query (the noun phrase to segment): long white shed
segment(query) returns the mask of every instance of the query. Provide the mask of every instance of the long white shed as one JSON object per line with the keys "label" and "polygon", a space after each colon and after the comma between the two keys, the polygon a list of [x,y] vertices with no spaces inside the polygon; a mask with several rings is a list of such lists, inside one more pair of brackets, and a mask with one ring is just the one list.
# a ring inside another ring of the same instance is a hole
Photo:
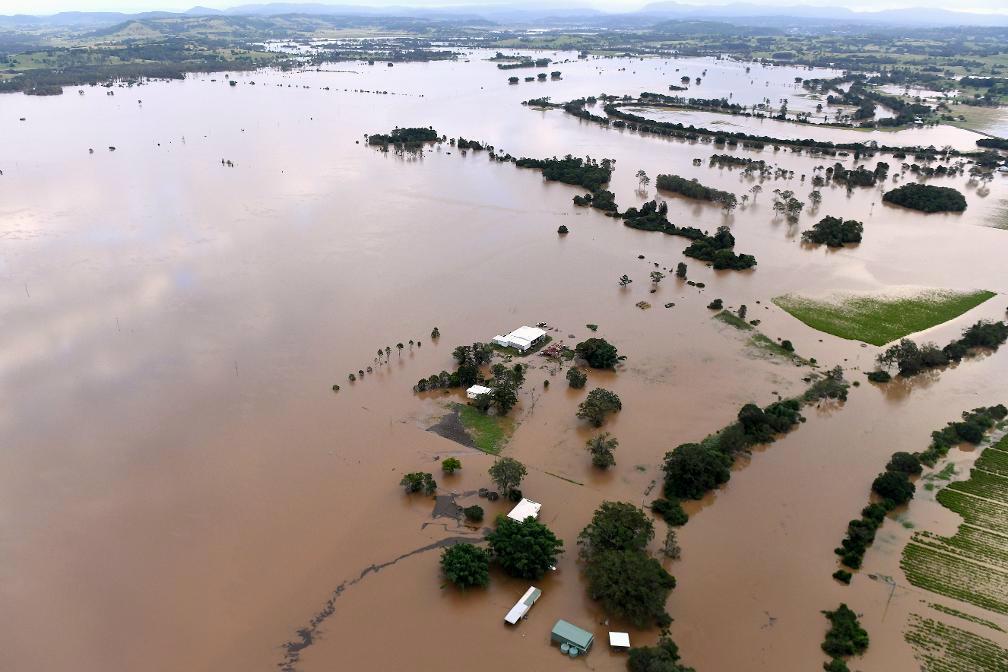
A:
{"label": "long white shed", "polygon": [[506,615],[504,620],[508,623],[512,625],[516,624],[529,610],[541,595],[541,590],[532,585],[524,594],[521,598],[511,609]]}

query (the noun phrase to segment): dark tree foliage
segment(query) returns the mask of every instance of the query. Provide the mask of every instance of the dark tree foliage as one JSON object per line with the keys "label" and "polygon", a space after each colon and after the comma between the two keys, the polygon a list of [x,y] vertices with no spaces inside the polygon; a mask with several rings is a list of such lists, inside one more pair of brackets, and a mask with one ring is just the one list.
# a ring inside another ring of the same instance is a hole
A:
{"label": "dark tree foliage", "polygon": [[463,509],[463,513],[466,519],[471,522],[479,522],[483,520],[484,516],[484,511],[482,507],[478,505],[472,505]]}
{"label": "dark tree foliage", "polygon": [[827,216],[814,225],[812,229],[804,231],[802,235],[804,241],[816,244],[825,244],[830,247],[840,247],[848,243],[858,243],[862,241],[863,224],[855,220],[843,220],[837,217]]}
{"label": "dark tree foliage", "polygon": [[665,610],[665,605],[668,595],[676,584],[675,579],[662,567],[661,563],[638,550],[604,550],[594,555],[586,570],[589,595],[594,599],[599,600],[607,611],[630,621],[637,627],[643,628],[653,624],[663,627],[667,626],[671,620]]}
{"label": "dark tree foliage", "polygon": [[944,212],[960,212],[965,210],[967,206],[965,198],[962,193],[953,188],[916,183],[908,183],[887,192],[883,196],[883,201],[927,213]]}
{"label": "dark tree foliage", "polygon": [[686,667],[680,663],[680,656],[677,645],[667,636],[663,636],[654,647],[634,647],[630,649],[627,664],[628,672],[695,672],[693,668]]}
{"label": "dark tree foliage", "polygon": [[959,361],[968,355],[973,348],[989,348],[995,350],[1008,339],[1008,325],[1003,322],[980,321],[964,330],[963,335],[939,350],[933,343],[920,346],[908,339],[903,339],[879,355],[877,361],[883,367],[896,366],[900,376],[907,377],[915,375],[926,369],[944,366],[953,361]]}
{"label": "dark tree foliage", "polygon": [[581,368],[571,367],[566,374],[566,378],[571,388],[582,389],[585,385],[587,381],[587,376]]}
{"label": "dark tree foliage", "polygon": [[496,460],[492,466],[488,469],[488,473],[493,483],[506,495],[513,490],[520,486],[522,479],[527,475],[527,471],[524,465],[519,461],[509,457],[501,457]]}
{"label": "dark tree foliage", "polygon": [[555,536],[550,529],[530,516],[520,523],[502,515],[498,520],[497,529],[487,535],[487,540],[494,558],[504,571],[513,576],[525,579],[538,579],[555,564],[559,554],[563,552],[563,542]]}
{"label": "dark tree foliage", "polygon": [[681,526],[688,522],[688,515],[683,509],[678,499],[659,498],[653,501],[651,507],[653,512],[664,520],[668,525],[675,526]]}
{"label": "dark tree foliage", "polygon": [[849,521],[846,536],[835,550],[845,565],[853,569],[859,568],[867,548],[874,540],[876,531],[882,524],[887,513],[896,506],[912,498],[916,487],[909,481],[909,476],[921,473],[923,463],[932,466],[953,446],[964,441],[979,442],[996,423],[1008,416],[1008,409],[1001,405],[987,408],[981,407],[962,413],[962,422],[949,422],[944,429],[932,433],[932,442],[928,449],[918,454],[903,452],[894,452],[886,466],[886,472],[877,477],[871,489],[883,498],[882,503],[870,503],[861,512],[861,519]]}
{"label": "dark tree foliage", "polygon": [[667,497],[699,499],[708,491],[729,480],[732,459],[714,448],[700,444],[688,443],[679,446],[665,455],[664,466],[665,478],[664,491]]}
{"label": "dark tree foliage", "polygon": [[903,473],[909,475],[916,475],[922,473],[922,466],[918,457],[911,453],[900,451],[893,454],[886,466],[886,470]]}
{"label": "dark tree foliage", "polygon": [[885,500],[889,500],[898,505],[906,503],[913,497],[915,490],[914,484],[910,482],[906,474],[892,471],[886,471],[876,477],[871,486],[873,491]]}
{"label": "dark tree foliage", "polygon": [[870,382],[879,383],[886,383],[891,380],[891,376],[888,372],[880,370],[872,371],[867,373],[867,377]]}
{"label": "dark tree foliage", "polygon": [[1008,417],[1008,409],[1003,405],[999,404],[991,407],[980,407],[962,413],[962,422],[949,422],[945,428],[932,432],[932,442],[926,450],[918,455],[920,462],[932,467],[940,457],[944,457],[953,446],[964,442],[979,443],[985,433],[994,427],[996,423]]}
{"label": "dark tree foliage", "polygon": [[459,543],[444,549],[440,561],[442,572],[450,582],[463,589],[476,586],[483,587],[489,585],[489,555],[488,551],[468,543]]}
{"label": "dark tree foliage", "polygon": [[617,348],[604,339],[596,337],[592,337],[576,344],[575,349],[576,355],[587,362],[590,367],[598,369],[613,369],[620,360],[620,358]]}
{"label": "dark tree foliage", "polygon": [[596,427],[600,427],[605,421],[607,415],[621,410],[622,406],[618,395],[608,390],[601,388],[597,388],[590,391],[585,399],[579,406],[576,416],[589,422]]}
{"label": "dark tree foliage", "polygon": [[691,180],[670,174],[659,174],[656,179],[656,186],[660,190],[677,193],[688,198],[708,201],[727,206],[734,206],[738,200],[734,194],[705,186],[701,184],[696,180]]}
{"label": "dark tree foliage", "polygon": [[712,262],[713,267],[718,270],[726,269],[743,270],[753,267],[757,263],[754,256],[746,254],[736,254],[733,249],[735,240],[727,226],[718,227],[716,234],[712,236],[704,234],[701,238],[694,239],[693,243],[684,250],[684,255],[705,261]]}
{"label": "dark tree foliage", "polygon": [[869,638],[867,632],[861,628],[856,614],[843,603],[834,611],[823,611],[831,626],[827,632],[821,648],[829,655],[836,658],[864,653],[869,644]]}
{"label": "dark tree foliage", "polygon": [[[976,140],[976,144],[980,147],[993,149],[1008,150],[1008,139],[1000,138],[983,138]],[[964,80],[969,78],[963,78]]]}
{"label": "dark tree foliage", "polygon": [[422,492],[427,495],[433,495],[436,491],[437,485],[431,473],[423,472],[413,472],[404,475],[400,482],[400,484],[408,494]]}
{"label": "dark tree foliage", "polygon": [[555,157],[547,159],[534,159],[523,157],[515,160],[515,166],[539,169],[546,180],[557,181],[577,186],[581,186],[593,192],[600,190],[609,182],[612,170],[612,161],[608,159],[597,160],[593,159],[584,159],[566,155],[562,160]]}
{"label": "dark tree foliage", "polygon": [[629,503],[606,501],[601,504],[595,512],[591,521],[578,536],[581,558],[589,562],[600,552],[612,550],[629,550],[643,552],[654,536],[654,529],[651,520],[643,510]]}
{"label": "dark tree foliage", "polygon": [[406,146],[414,146],[429,142],[436,142],[440,137],[437,131],[431,128],[397,128],[386,134],[373,134],[368,137],[368,144],[375,146],[399,145]]}
{"label": "dark tree foliage", "polygon": [[605,469],[615,465],[614,451],[618,446],[618,440],[607,433],[603,433],[590,439],[586,442],[586,447],[592,455],[592,465],[598,468]]}

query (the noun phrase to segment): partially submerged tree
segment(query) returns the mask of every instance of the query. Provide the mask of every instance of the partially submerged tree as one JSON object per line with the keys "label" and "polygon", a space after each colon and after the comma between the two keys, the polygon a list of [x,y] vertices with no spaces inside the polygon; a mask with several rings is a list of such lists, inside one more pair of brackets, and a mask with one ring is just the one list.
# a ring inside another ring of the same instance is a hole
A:
{"label": "partially submerged tree", "polygon": [[597,337],[591,337],[575,345],[575,352],[578,357],[585,360],[591,368],[600,369],[612,369],[621,360],[617,348],[604,339]]}
{"label": "partially submerged tree", "polygon": [[605,421],[607,415],[621,410],[622,406],[619,397],[611,391],[601,388],[596,388],[589,392],[587,397],[579,406],[576,417],[586,420],[596,427],[600,427]]}
{"label": "partially submerged tree", "polygon": [[563,552],[563,542],[555,536],[550,529],[530,516],[521,522],[500,515],[495,530],[486,536],[494,558],[504,571],[510,575],[526,579],[539,579],[551,568],[555,566],[559,554]]}
{"label": "partially submerged tree", "polygon": [[589,562],[600,552],[612,550],[625,550],[644,551],[654,536],[654,529],[652,521],[643,510],[630,503],[607,501],[602,503],[593,515],[592,521],[582,530],[578,537],[581,558]]}
{"label": "partially submerged tree", "polygon": [[567,371],[566,378],[571,388],[580,389],[584,387],[587,381],[587,376],[581,368],[572,367]]}
{"label": "partially submerged tree", "polygon": [[618,447],[618,440],[608,433],[604,433],[591,438],[586,442],[586,446],[592,457],[592,465],[598,468],[605,469],[615,464],[614,450]]}
{"label": "partially submerged tree", "polygon": [[594,599],[599,600],[607,611],[630,621],[637,627],[643,628],[651,624],[666,627],[672,622],[665,610],[666,598],[676,584],[675,579],[662,567],[661,563],[642,552],[630,550],[606,550],[596,555],[586,568],[589,595]]}
{"label": "partially submerged tree", "polygon": [[431,474],[426,472],[413,472],[405,475],[401,479],[400,484],[405,490],[407,494],[422,492],[426,495],[432,495],[436,492],[437,486],[436,482]]}
{"label": "partially submerged tree", "polygon": [[468,543],[459,543],[444,549],[442,553],[440,563],[443,574],[452,583],[458,587],[464,589],[477,586],[484,587],[489,584],[489,563],[490,555],[487,550]]}
{"label": "partially submerged tree", "polygon": [[523,464],[513,458],[507,457],[503,457],[497,459],[489,469],[488,472],[492,481],[505,496],[518,487],[523,479],[527,474],[527,470]]}

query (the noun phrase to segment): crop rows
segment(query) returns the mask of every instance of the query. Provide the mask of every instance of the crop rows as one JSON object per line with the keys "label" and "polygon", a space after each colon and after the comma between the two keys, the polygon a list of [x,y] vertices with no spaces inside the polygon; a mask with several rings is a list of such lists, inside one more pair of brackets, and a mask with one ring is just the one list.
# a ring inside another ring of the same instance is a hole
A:
{"label": "crop rows", "polygon": [[987,620],[958,610],[939,603],[930,603],[930,607],[942,613],[966,620],[986,627],[999,632],[1005,632],[1005,630],[995,623]]}
{"label": "crop rows", "polygon": [[951,483],[947,488],[954,490],[986,498],[1008,503],[1008,478],[976,469],[972,469],[970,480]]}
{"label": "crop rows", "polygon": [[1004,672],[1008,667],[1008,651],[992,641],[962,629],[911,613],[907,631],[904,636],[914,649],[916,658],[921,664],[922,672]]}
{"label": "crop rows", "polygon": [[967,524],[1008,535],[1008,506],[976,498],[958,491],[943,488],[936,496],[937,501],[947,508],[959,514]]}
{"label": "crop rows", "polygon": [[981,455],[975,463],[976,467],[999,475],[1003,477],[1008,477],[1008,452],[999,449],[987,448]]}
{"label": "crop rows", "polygon": [[927,531],[921,531],[914,534],[913,541],[923,545],[967,558],[971,558],[984,563],[1008,571],[1008,536],[1003,536],[973,527],[964,524],[953,537],[943,537]]}
{"label": "crop rows", "polygon": [[1008,573],[977,564],[962,557],[947,554],[911,541],[904,550],[900,565],[912,585],[1003,614],[1008,614]]}

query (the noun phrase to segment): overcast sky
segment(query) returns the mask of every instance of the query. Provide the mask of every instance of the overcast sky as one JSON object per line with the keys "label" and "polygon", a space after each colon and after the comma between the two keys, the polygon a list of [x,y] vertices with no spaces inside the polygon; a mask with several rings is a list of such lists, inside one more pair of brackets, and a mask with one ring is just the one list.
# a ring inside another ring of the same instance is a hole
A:
{"label": "overcast sky", "polygon": [[[128,12],[158,10],[178,11],[188,9],[195,5],[216,8],[226,8],[239,5],[266,3],[272,0],[0,0],[0,14],[28,13],[33,14],[47,14],[63,11],[124,11]],[[817,6],[848,7],[858,10],[874,10],[905,7],[931,7],[951,10],[1008,13],[1008,0],[965,0],[951,3],[947,0],[742,0],[754,4],[773,6],[813,5]],[[500,0],[375,0],[346,0],[342,2],[323,2],[329,4],[376,6],[444,6],[448,5],[511,4]],[[612,11],[632,11],[640,8],[650,0],[569,0],[542,4],[590,7]],[[680,0],[682,4],[710,5],[717,4],[729,4],[734,0]]]}

